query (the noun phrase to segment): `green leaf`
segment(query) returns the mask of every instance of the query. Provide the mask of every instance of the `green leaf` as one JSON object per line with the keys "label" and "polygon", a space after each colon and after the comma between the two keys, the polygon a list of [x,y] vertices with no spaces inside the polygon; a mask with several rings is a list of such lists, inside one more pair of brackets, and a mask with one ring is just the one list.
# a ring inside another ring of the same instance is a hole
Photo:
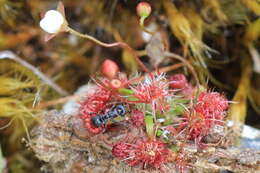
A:
{"label": "green leaf", "polygon": [[179,148],[177,145],[171,145],[170,147],[170,151],[171,150],[174,152],[178,152]]}
{"label": "green leaf", "polygon": [[189,100],[187,99],[178,99],[174,100],[174,103],[180,103],[184,104],[189,102]]}
{"label": "green leaf", "polygon": [[153,116],[149,115],[146,115],[145,118],[146,131],[149,137],[152,138],[154,135],[154,125]]}
{"label": "green leaf", "polygon": [[125,95],[133,95],[134,93],[135,92],[130,89],[124,88],[119,88],[118,91],[120,94]]}
{"label": "green leaf", "polygon": [[186,105],[175,104],[177,105],[172,106],[172,110],[167,114],[171,116],[175,116],[182,115],[184,113],[185,109],[184,106]]}
{"label": "green leaf", "polygon": [[138,97],[137,99],[133,94],[134,94],[134,91],[130,89],[125,88],[122,88],[118,89],[118,92],[123,95],[125,96],[129,96],[126,98],[130,101],[138,101]]}
{"label": "green leaf", "polygon": [[163,121],[163,126],[165,126],[169,125],[173,123],[173,120],[171,119],[167,119],[164,123]]}
{"label": "green leaf", "polygon": [[158,136],[161,136],[163,134],[163,130],[159,129],[158,131],[157,129],[156,136],[160,137]]}

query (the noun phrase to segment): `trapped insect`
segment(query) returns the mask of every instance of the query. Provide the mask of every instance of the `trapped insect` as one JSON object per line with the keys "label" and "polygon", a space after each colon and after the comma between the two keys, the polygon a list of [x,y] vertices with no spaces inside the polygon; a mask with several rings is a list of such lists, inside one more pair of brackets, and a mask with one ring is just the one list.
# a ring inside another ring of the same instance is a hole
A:
{"label": "trapped insect", "polygon": [[104,114],[100,114],[95,116],[91,119],[93,124],[97,127],[99,127],[103,125],[105,125],[108,120],[113,119],[119,116],[124,116],[126,113],[127,112],[125,106],[123,104],[119,104],[117,105],[116,105],[110,110],[106,113]]}

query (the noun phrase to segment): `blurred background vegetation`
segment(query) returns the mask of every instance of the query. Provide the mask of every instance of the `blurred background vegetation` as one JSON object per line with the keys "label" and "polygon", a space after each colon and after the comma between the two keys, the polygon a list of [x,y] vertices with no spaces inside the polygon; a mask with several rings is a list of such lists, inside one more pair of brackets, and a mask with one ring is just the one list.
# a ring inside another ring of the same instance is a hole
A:
{"label": "blurred background vegetation", "polygon": [[[152,7],[152,14],[145,22],[147,29],[161,33],[166,49],[184,57],[191,62],[198,74],[200,82],[204,85],[208,84],[210,89],[220,91],[226,94],[228,98],[237,104],[232,104],[228,118],[260,128],[260,57],[259,53],[260,47],[259,35],[260,31],[260,0],[149,0]],[[58,1],[52,0],[0,0],[0,51],[9,50],[42,72],[71,95],[80,86],[87,83],[90,75],[98,71],[103,60],[107,58],[114,60],[120,65],[122,71],[126,71],[129,75],[138,71],[138,67],[128,51],[117,48],[104,48],[82,39],[65,33],[59,35],[49,42],[44,42],[44,32],[39,28],[40,14],[47,10],[56,8]],[[26,148],[26,144],[23,139],[30,140],[27,132],[37,121],[37,115],[47,109],[34,106],[41,102],[57,99],[63,96],[47,85],[31,70],[10,58],[0,58],[0,143],[3,156],[0,151],[0,173],[7,163],[9,172],[21,173],[30,171],[39,173],[40,162],[35,159],[32,152]],[[93,36],[105,42],[124,41],[137,50],[146,66],[154,71],[153,58],[155,58],[159,68],[169,66],[178,62],[161,56],[148,58],[145,48],[149,38],[140,28],[135,8],[140,1],[136,0],[63,0],[69,25],[76,30]],[[184,72],[188,75],[186,68],[181,68],[170,73]],[[48,108],[59,108],[60,104]]]}

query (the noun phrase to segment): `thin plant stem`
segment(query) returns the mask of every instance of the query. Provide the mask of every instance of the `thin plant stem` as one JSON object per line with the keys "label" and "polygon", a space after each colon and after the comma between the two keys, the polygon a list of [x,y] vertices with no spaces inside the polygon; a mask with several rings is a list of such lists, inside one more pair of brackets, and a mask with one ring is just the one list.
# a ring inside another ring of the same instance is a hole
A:
{"label": "thin plant stem", "polygon": [[[184,66],[186,64],[182,63],[178,63],[176,64],[164,67],[161,68],[150,73],[155,74],[159,72],[160,73],[165,73],[170,71],[175,70],[179,68]],[[129,83],[136,83],[142,81],[145,77],[146,76],[141,76],[137,78],[135,78],[130,80]]]}
{"label": "thin plant stem", "polygon": [[2,130],[10,126],[12,123],[16,118],[17,117],[13,117],[7,124],[1,127],[0,126],[0,130]]}
{"label": "thin plant stem", "polygon": [[152,32],[146,29],[144,25],[144,20],[147,18],[145,17],[141,17],[139,21],[139,23],[141,27],[142,30],[147,33],[151,35],[154,35],[154,32]]}
{"label": "thin plant stem", "polygon": [[145,72],[149,72],[149,71],[141,61],[138,56],[136,52],[127,44],[123,42],[106,43],[103,42],[89,35],[80,33],[77,31],[69,27],[68,27],[67,31],[72,34],[91,41],[101,46],[106,47],[120,47],[128,50],[133,56],[138,64]]}
{"label": "thin plant stem", "polygon": [[27,128],[24,118],[21,118],[22,124],[24,128],[25,132],[27,136],[27,140],[31,142],[31,140],[28,128]]}
{"label": "thin plant stem", "polygon": [[198,76],[193,67],[189,62],[190,61],[188,61],[182,57],[176,54],[169,52],[164,52],[164,55],[167,57],[173,58],[178,60],[184,63],[188,68],[191,72],[196,82],[197,87],[199,87],[200,84]]}

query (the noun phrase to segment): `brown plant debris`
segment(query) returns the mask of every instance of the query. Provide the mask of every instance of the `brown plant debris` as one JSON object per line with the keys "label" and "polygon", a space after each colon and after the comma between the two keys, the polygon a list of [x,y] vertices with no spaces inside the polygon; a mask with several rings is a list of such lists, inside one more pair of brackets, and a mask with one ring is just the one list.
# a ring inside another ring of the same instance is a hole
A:
{"label": "brown plant debris", "polygon": [[[32,140],[28,143],[30,147],[35,153],[38,158],[46,163],[41,169],[50,171],[56,173],[82,172],[101,173],[105,172],[114,173],[118,172],[133,173],[160,172],[160,170],[143,170],[140,168],[130,167],[113,157],[111,153],[111,144],[114,142],[124,138],[125,132],[128,131],[128,135],[136,136],[136,129],[129,130],[124,126],[119,124],[115,125],[114,129],[104,134],[100,134],[92,137],[85,129],[80,118],[59,112],[54,110],[45,113],[41,116],[41,120],[39,126],[34,128],[31,133]],[[260,172],[260,151],[249,149],[228,148],[216,146],[214,147],[210,147],[202,151],[195,145],[191,145],[183,148],[185,150],[187,158],[189,158],[192,172],[218,172],[221,170],[228,170],[234,172]],[[173,173],[176,172],[175,167],[175,163],[173,162],[166,165],[165,171]]]}

